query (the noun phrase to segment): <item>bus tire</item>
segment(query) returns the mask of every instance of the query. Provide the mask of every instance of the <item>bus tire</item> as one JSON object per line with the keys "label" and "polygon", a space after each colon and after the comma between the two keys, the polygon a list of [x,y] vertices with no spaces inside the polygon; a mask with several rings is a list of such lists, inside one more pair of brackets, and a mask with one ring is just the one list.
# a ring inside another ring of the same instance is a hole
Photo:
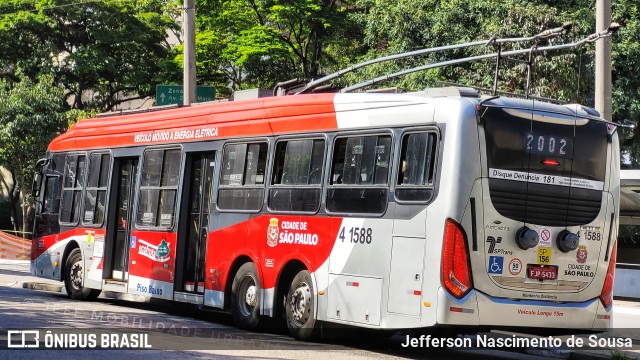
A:
{"label": "bus tire", "polygon": [[306,270],[300,270],[292,281],[287,294],[285,302],[285,315],[288,328],[291,336],[295,339],[305,341],[314,339],[317,336],[318,332],[314,310],[315,304],[315,293],[310,273]]}
{"label": "bus tire", "polygon": [[232,295],[231,302],[233,319],[237,327],[244,330],[252,330],[257,328],[260,318],[260,306],[261,302],[260,295],[260,283],[256,267],[252,262],[247,262],[240,267],[236,273],[232,285]]}
{"label": "bus tire", "polygon": [[83,276],[84,276],[82,255],[80,249],[75,248],[70,253],[65,264],[64,271],[64,281],[66,292],[71,299],[78,300],[95,300],[99,295],[101,291],[100,290],[88,288],[83,286]]}

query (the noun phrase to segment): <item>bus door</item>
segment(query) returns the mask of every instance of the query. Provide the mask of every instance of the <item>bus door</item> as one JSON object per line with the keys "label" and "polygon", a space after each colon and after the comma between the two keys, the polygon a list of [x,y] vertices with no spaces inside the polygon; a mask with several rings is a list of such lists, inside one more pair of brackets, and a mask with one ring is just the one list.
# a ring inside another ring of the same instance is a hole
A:
{"label": "bus door", "polygon": [[187,154],[187,161],[185,175],[180,218],[180,222],[178,230],[178,250],[175,286],[177,291],[199,294],[204,294],[204,271],[211,197],[215,159],[215,152],[206,152],[204,153],[193,153]]}
{"label": "bus door", "polygon": [[105,269],[103,274],[104,278],[119,281],[128,281],[129,242],[133,217],[132,210],[138,164],[138,158],[116,158],[113,170],[112,183],[115,194],[112,199],[115,201],[114,206],[109,206],[108,222],[107,222],[105,251]]}
{"label": "bus door", "polygon": [[422,305],[422,293],[425,251],[435,249],[434,244],[441,239],[429,239],[425,238],[427,223],[427,206],[434,195],[434,169],[438,139],[436,130],[418,130],[406,132],[402,135],[398,174],[395,187],[395,204],[388,298],[387,312],[417,317],[427,310]]}

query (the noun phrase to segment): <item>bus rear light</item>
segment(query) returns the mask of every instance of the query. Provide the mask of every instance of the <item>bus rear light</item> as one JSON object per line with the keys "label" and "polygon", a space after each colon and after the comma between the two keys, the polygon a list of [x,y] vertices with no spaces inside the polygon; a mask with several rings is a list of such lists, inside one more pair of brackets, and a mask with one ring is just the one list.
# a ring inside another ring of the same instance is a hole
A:
{"label": "bus rear light", "polygon": [[441,277],[442,284],[448,292],[457,298],[462,298],[472,289],[472,280],[465,232],[459,224],[451,219],[447,219],[445,224],[444,241],[442,254]]}
{"label": "bus rear light", "polygon": [[541,163],[548,166],[559,166],[559,162],[554,160],[544,159],[546,160],[542,160]]}
{"label": "bus rear light", "polygon": [[600,299],[602,303],[605,308],[609,308],[612,304],[613,292],[614,278],[616,262],[617,248],[617,243],[615,243],[610,258],[605,280],[601,294]]}

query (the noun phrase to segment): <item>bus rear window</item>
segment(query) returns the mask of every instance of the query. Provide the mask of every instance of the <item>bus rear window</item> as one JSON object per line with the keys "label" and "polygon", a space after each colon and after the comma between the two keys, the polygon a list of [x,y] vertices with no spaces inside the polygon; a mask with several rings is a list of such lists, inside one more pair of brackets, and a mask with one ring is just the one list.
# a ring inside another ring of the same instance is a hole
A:
{"label": "bus rear window", "polygon": [[576,178],[603,182],[606,170],[607,136],[606,124],[567,116],[534,113],[532,118],[531,112],[510,109],[490,108],[484,118],[488,164],[490,169],[525,172]]}
{"label": "bus rear window", "polygon": [[489,108],[483,118],[485,134],[490,193],[493,206],[501,215],[514,220],[549,226],[565,226],[586,224],[594,220],[600,209],[606,171],[607,159],[608,135],[605,123],[571,116],[517,109]]}

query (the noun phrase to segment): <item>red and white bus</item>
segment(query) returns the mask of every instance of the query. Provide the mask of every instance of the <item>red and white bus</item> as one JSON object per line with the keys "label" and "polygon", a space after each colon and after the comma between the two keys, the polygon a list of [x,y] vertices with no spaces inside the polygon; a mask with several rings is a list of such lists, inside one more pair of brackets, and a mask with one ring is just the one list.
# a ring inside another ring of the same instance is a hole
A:
{"label": "red and white bus", "polygon": [[578,328],[605,328],[610,326],[619,198],[619,149],[616,128],[588,108],[512,98],[484,98],[472,89],[446,88],[407,94],[310,94],[206,104],[82,120],[51,142],[45,159],[38,163],[35,233],[32,249],[32,274],[63,281],[71,299],[93,299],[102,291],[129,293],[229,310],[238,326],[249,330],[259,325],[261,317],[285,316],[292,337],[308,340],[321,323],[337,323],[376,329],[405,329],[447,325],[476,325]]}

